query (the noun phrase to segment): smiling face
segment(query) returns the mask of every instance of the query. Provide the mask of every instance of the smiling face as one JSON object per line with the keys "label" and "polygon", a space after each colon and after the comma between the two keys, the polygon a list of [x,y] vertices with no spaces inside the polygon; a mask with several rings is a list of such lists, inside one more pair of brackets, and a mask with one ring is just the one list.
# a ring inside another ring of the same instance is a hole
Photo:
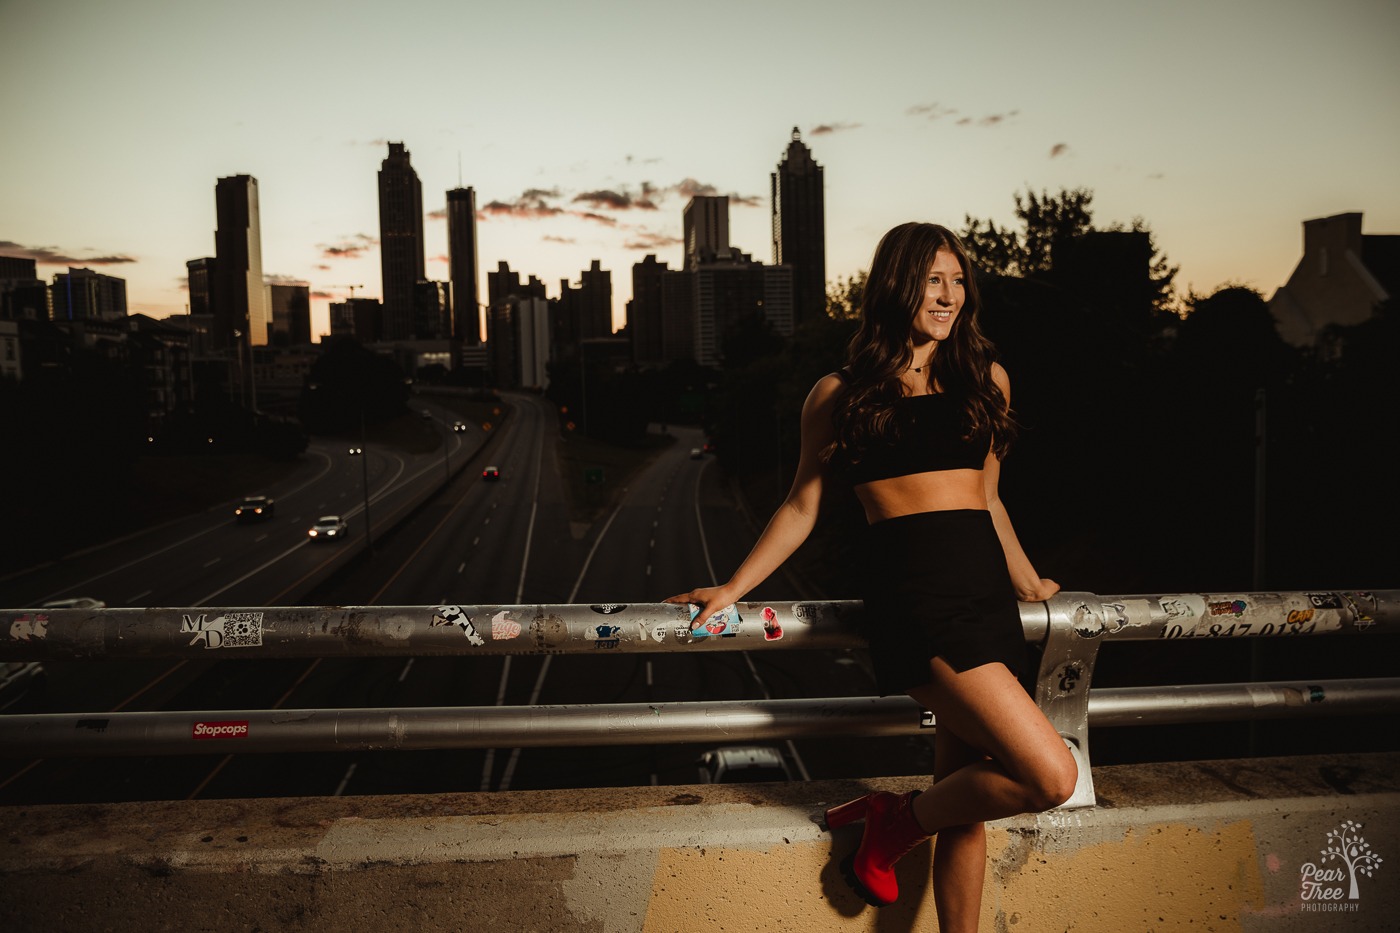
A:
{"label": "smiling face", "polygon": [[912,322],[911,341],[916,348],[948,339],[965,300],[966,276],[957,256],[950,249],[940,248],[927,272],[923,300]]}

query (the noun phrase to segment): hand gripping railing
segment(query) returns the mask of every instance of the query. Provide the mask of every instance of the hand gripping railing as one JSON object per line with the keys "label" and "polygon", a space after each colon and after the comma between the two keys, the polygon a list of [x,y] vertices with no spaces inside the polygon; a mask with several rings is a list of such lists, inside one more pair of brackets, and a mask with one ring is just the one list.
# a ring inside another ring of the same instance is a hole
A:
{"label": "hand gripping railing", "polygon": [[[671,604],[186,609],[0,610],[0,660],[158,657],[181,658],[493,655],[618,652],[701,653],[713,651],[860,648],[861,603],[852,601],[744,602],[721,624],[692,632],[688,608]],[[1077,758],[1081,779],[1067,807],[1094,804],[1088,745],[1088,726],[1175,721],[1305,712],[1400,710],[1400,679],[1309,683],[1130,688],[1089,693],[1099,645],[1108,640],[1287,637],[1400,631],[1400,591],[1332,591],[1256,594],[1182,594],[1112,597],[1070,592],[1019,607],[1027,640],[1042,647],[1033,696]],[[263,730],[294,736],[299,751],[318,741],[332,748],[461,747],[694,740],[720,721],[704,711],[715,704],[675,703],[593,707],[547,707],[518,709],[340,710],[14,715],[0,718],[0,754],[79,754],[96,737],[109,754],[190,753],[191,723],[241,721],[248,729],[240,751],[277,750],[253,732]],[[727,737],[776,737],[870,728],[886,735],[933,724],[904,698],[724,702]]]}

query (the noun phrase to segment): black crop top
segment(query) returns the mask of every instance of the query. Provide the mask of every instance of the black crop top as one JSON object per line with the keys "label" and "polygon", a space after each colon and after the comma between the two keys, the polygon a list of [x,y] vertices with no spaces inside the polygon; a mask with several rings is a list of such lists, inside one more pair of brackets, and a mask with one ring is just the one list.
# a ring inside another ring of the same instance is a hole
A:
{"label": "black crop top", "polygon": [[960,469],[981,470],[990,447],[989,433],[983,430],[964,440],[961,409],[947,392],[899,398],[894,409],[895,440],[889,441],[878,440],[862,452],[858,462],[851,463],[843,458],[842,473],[852,485],[920,473]]}

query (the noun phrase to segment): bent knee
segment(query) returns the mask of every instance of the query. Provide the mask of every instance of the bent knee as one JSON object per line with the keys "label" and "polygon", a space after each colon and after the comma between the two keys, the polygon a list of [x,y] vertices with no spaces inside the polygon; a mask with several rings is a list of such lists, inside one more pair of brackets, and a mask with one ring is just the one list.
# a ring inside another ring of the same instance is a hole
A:
{"label": "bent knee", "polygon": [[1028,812],[1039,812],[1055,808],[1068,801],[1073,794],[1078,781],[1078,768],[1073,757],[1067,753],[1063,758],[1058,758],[1055,764],[1038,770],[1026,787]]}

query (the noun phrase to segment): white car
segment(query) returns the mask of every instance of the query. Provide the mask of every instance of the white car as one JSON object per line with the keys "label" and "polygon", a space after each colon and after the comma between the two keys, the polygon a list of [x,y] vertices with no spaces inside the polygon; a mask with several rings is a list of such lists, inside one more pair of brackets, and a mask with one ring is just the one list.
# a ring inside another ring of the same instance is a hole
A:
{"label": "white car", "polygon": [[308,532],[308,537],[315,541],[334,541],[343,540],[348,532],[348,525],[341,516],[335,515],[321,516]]}
{"label": "white car", "polygon": [[96,609],[105,608],[107,604],[103,601],[85,597],[77,597],[46,602],[40,607],[47,609]]}

